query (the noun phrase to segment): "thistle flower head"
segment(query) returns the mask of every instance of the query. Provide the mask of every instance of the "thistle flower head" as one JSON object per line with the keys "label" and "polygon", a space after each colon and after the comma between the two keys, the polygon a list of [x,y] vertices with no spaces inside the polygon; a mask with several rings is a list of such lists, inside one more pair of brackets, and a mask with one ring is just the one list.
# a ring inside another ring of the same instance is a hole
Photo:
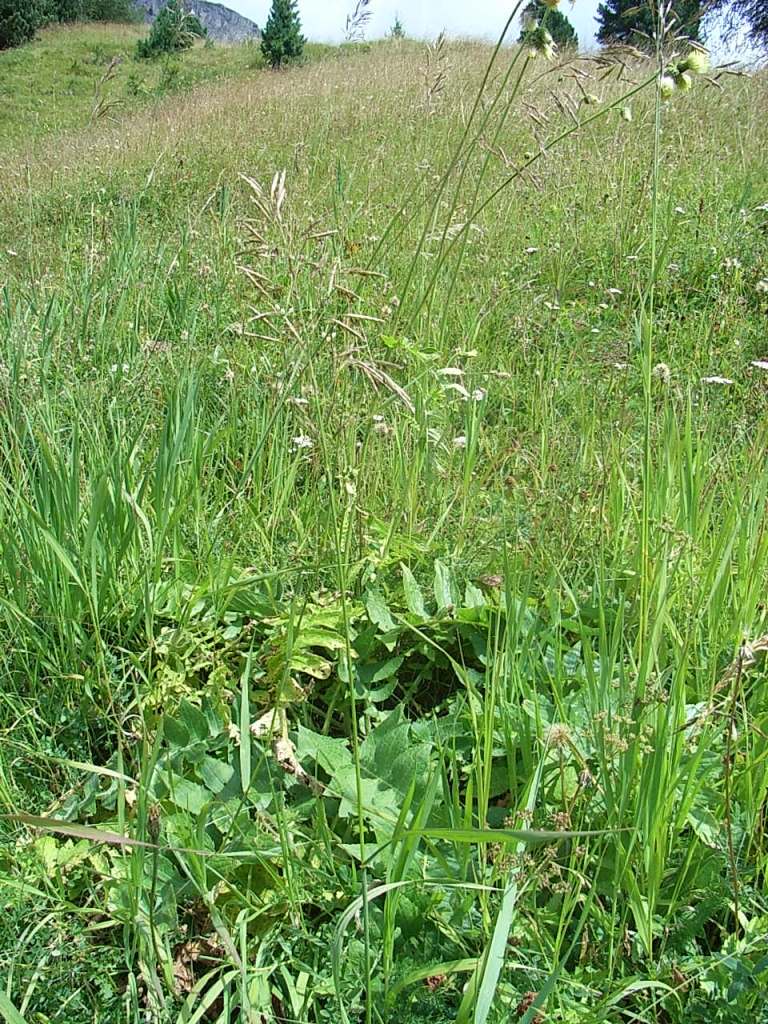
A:
{"label": "thistle flower head", "polygon": [[710,64],[709,54],[704,49],[692,49],[687,55],[680,66],[682,71],[689,71],[695,74],[702,74],[709,70]]}
{"label": "thistle flower head", "polygon": [[676,86],[675,78],[668,74],[663,74],[660,79],[660,92],[661,98],[665,100],[670,98],[674,94]]}
{"label": "thistle flower head", "polygon": [[546,7],[550,9],[554,9],[559,6],[560,0],[540,0]]}
{"label": "thistle flower head", "polygon": [[548,30],[540,26],[527,34],[526,41],[530,54],[534,56],[541,54],[548,60],[553,59],[556,52],[556,46],[552,37]]}
{"label": "thistle flower head", "polygon": [[693,81],[690,74],[686,71],[682,71],[675,79],[675,84],[678,89],[683,92],[689,91],[693,85]]}

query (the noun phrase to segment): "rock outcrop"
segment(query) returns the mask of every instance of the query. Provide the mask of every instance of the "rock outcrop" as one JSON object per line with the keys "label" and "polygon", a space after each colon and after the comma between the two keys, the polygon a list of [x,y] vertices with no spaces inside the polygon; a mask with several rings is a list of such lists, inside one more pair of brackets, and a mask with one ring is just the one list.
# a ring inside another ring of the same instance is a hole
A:
{"label": "rock outcrop", "polygon": [[[261,32],[254,22],[223,5],[205,0],[186,0],[185,6],[189,12],[196,15],[212,39],[217,42],[236,43],[258,38]],[[147,22],[152,22],[167,0],[135,0],[137,7],[141,9]]]}

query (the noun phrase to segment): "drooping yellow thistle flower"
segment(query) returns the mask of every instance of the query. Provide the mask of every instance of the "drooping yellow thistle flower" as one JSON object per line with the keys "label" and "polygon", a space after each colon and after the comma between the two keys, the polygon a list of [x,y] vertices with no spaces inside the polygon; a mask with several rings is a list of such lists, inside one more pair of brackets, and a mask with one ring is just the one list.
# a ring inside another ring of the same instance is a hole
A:
{"label": "drooping yellow thistle flower", "polygon": [[682,71],[689,71],[695,74],[702,74],[709,70],[710,64],[709,54],[705,50],[699,49],[692,49],[686,56],[680,65]]}

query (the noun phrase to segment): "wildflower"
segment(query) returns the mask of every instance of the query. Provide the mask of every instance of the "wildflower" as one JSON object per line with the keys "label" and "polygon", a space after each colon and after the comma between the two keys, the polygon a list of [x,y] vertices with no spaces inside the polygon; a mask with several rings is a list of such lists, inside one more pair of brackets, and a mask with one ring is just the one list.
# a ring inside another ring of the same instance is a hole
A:
{"label": "wildflower", "polygon": [[314,446],[314,442],[310,436],[301,434],[292,438],[292,445],[295,450],[306,449],[310,449]]}
{"label": "wildflower", "polygon": [[620,114],[623,120],[627,122],[632,122],[632,112],[631,107],[627,105],[621,108]]}
{"label": "wildflower", "polygon": [[693,85],[693,81],[690,75],[687,71],[683,71],[675,78],[675,84],[678,89],[683,92],[689,91]]}
{"label": "wildflower", "polygon": [[661,98],[665,100],[669,99],[674,93],[676,85],[675,80],[671,75],[666,74],[661,76],[659,87]]}
{"label": "wildflower", "polygon": [[669,383],[671,376],[671,370],[667,363],[660,362],[654,366],[652,373],[654,377],[661,380],[664,384]]}
{"label": "wildflower", "polygon": [[453,447],[457,449],[465,449],[467,445],[467,439],[465,435],[457,435],[453,440]]}
{"label": "wildflower", "polygon": [[547,744],[556,748],[563,748],[569,746],[571,742],[571,734],[568,725],[563,723],[553,723],[549,728],[547,734]]}
{"label": "wildflower", "polygon": [[546,7],[550,9],[554,9],[558,7],[560,0],[542,0],[542,2]]}
{"label": "wildflower", "polygon": [[310,403],[307,398],[299,396],[290,396],[287,400],[287,402],[294,405],[298,407],[302,407],[306,406]]}
{"label": "wildflower", "polygon": [[740,270],[743,267],[739,259],[735,257],[727,257],[724,261],[723,266],[725,270],[736,271]]}
{"label": "wildflower", "polygon": [[679,215],[685,215],[685,211],[686,212],[684,208],[679,206],[674,207],[674,212]]}
{"label": "wildflower", "polygon": [[548,60],[553,59],[556,51],[556,46],[550,32],[541,26],[527,33],[526,40],[531,56],[542,55]]}
{"label": "wildflower", "polygon": [[758,281],[754,289],[759,293],[764,294],[768,294],[768,278],[765,278]]}
{"label": "wildflower", "polygon": [[750,363],[751,366],[759,369],[768,371],[768,360],[755,360]]}
{"label": "wildflower", "polygon": [[733,379],[718,375],[712,375],[701,378],[701,383],[706,384],[711,384],[728,386],[734,384]]}
{"label": "wildflower", "polygon": [[452,377],[458,377],[463,376],[463,370],[459,368],[455,367],[446,367],[436,370],[440,375]]}
{"label": "wildflower", "polygon": [[523,32],[528,33],[534,30],[538,27],[538,21],[534,13],[528,8],[524,13],[521,20],[521,25]]}
{"label": "wildflower", "polygon": [[470,395],[467,389],[460,383],[456,382],[453,382],[445,385],[444,384],[445,390],[452,390],[458,393],[463,400],[469,400]]}
{"label": "wildflower", "polygon": [[710,65],[709,54],[704,49],[692,49],[688,54],[680,66],[682,71],[690,71],[696,74],[702,74],[709,70]]}
{"label": "wildflower", "polygon": [[486,398],[487,394],[487,390],[481,387],[473,389],[472,395],[472,399],[476,402],[482,401]]}

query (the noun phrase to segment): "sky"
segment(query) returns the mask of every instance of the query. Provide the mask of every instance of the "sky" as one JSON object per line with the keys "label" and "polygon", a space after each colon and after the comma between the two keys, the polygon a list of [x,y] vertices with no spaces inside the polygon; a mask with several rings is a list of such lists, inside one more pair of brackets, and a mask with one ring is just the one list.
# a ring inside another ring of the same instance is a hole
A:
{"label": "sky", "polygon": [[[380,38],[389,32],[397,15],[400,19],[408,36],[418,38],[435,38],[443,29],[450,37],[469,37],[495,40],[500,33],[515,0],[370,0],[371,17],[366,28],[366,38]],[[357,0],[297,0],[304,33],[310,40],[335,42],[343,39],[345,22]],[[595,17],[599,0],[575,0],[575,3],[563,3],[561,7],[577,31],[581,48],[587,50],[596,48],[595,32],[596,26]],[[738,59],[751,60],[755,56],[745,44],[743,36],[731,34],[727,40],[717,36],[713,46],[714,55],[719,62]],[[262,28],[267,18],[272,0],[218,0],[227,6],[250,18]]]}

